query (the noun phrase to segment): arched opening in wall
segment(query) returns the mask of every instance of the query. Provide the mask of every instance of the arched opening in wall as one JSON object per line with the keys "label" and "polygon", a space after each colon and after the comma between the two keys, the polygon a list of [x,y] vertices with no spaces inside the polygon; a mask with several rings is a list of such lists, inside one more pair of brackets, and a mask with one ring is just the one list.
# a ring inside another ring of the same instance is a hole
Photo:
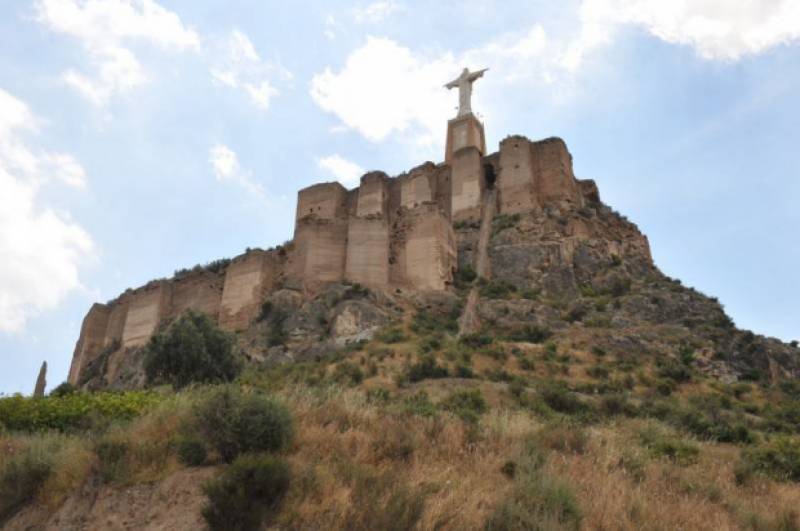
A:
{"label": "arched opening in wall", "polygon": [[494,167],[492,164],[486,163],[483,167],[484,180],[487,189],[493,189],[495,185],[496,181],[496,175]]}

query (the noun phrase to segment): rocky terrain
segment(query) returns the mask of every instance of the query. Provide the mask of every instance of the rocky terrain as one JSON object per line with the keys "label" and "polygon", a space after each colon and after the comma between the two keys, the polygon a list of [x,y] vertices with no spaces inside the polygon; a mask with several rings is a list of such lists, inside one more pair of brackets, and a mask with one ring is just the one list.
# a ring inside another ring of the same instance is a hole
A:
{"label": "rocky terrain", "polygon": [[[304,529],[799,529],[800,492],[800,347],[736,328],[719,301],[664,275],[653,262],[646,237],[631,222],[602,202],[594,182],[575,180],[558,139],[529,144],[543,163],[533,176],[557,170],[561,186],[546,186],[511,177],[526,167],[523,138],[509,136],[497,154],[482,158],[481,192],[461,216],[446,208],[431,218],[437,230],[418,233],[426,248],[443,251],[420,269],[443,287],[427,290],[406,281],[425,253],[415,255],[410,218],[434,210],[435,200],[407,211],[399,202],[386,212],[372,202],[367,217],[360,218],[355,196],[341,200],[350,208],[349,227],[363,228],[363,219],[386,223],[387,264],[356,258],[360,268],[348,269],[346,257],[340,277],[324,282],[302,282],[287,272],[298,256],[302,241],[192,272],[193,292],[174,280],[133,293],[136,297],[101,308],[103,331],[94,334],[86,323],[76,351],[75,383],[39,400],[11,397],[0,401],[0,497],[0,520],[10,529]],[[152,368],[153,353],[167,344],[178,357],[208,350],[215,340],[240,362],[234,374],[215,373],[213,355],[202,367]],[[407,183],[371,176],[370,202],[386,183],[387,201]],[[346,271],[387,275],[385,283],[362,283],[347,278]],[[140,333],[148,307],[163,317],[149,335]],[[446,167],[429,165],[425,171],[438,183],[453,177]],[[107,341],[121,326],[114,312],[124,307],[128,320],[120,341]],[[263,411],[273,411],[269,426],[252,435]],[[452,235],[441,233],[442,211],[452,220]],[[262,279],[242,290],[240,280],[252,274]],[[215,308],[211,313],[176,311],[185,308]],[[190,384],[167,376],[189,372]],[[317,218],[316,206],[311,224],[342,223]],[[392,261],[410,256],[401,269]]]}

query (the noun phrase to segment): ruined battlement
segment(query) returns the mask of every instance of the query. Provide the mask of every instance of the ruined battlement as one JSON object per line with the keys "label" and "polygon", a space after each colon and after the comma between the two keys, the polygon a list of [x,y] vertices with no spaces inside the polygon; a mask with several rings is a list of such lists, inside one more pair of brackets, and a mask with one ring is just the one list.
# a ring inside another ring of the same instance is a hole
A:
{"label": "ruined battlement", "polygon": [[349,190],[337,182],[315,184],[298,191],[293,242],[271,251],[251,250],[212,270],[199,268],[128,291],[106,304],[94,304],[83,321],[68,380],[78,384],[83,370],[104,351],[118,350],[109,357],[109,374],[128,350],[143,346],[160,327],[190,309],[208,314],[224,329],[231,331],[245,330],[258,317],[263,301],[276,290],[287,288],[312,296],[328,283],[351,281],[379,290],[446,290],[452,284],[459,257],[454,225],[468,220],[479,221],[490,197],[495,202],[492,206],[499,214],[515,214],[557,205],[581,206],[586,202],[600,201],[594,181],[578,181],[573,174],[571,155],[562,139],[552,138],[534,142],[522,136],[509,136],[502,141],[497,152],[485,154],[482,124],[470,114],[451,121],[445,163],[426,162],[395,178],[376,170],[363,175],[359,187]]}

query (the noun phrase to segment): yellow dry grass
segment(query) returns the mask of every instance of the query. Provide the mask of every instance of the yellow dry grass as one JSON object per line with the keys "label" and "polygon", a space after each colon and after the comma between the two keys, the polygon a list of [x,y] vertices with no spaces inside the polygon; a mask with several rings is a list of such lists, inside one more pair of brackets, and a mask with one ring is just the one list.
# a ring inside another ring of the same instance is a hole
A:
{"label": "yellow dry grass", "polygon": [[[444,413],[436,418],[409,417],[368,403],[359,390],[329,390],[323,394],[316,390],[294,388],[282,395],[294,412],[297,423],[297,437],[289,456],[296,477],[278,523],[289,528],[353,529],[353,515],[366,510],[356,490],[369,478],[388,477],[392,491],[409,491],[424,500],[416,529],[481,529],[496,506],[508,496],[514,482],[501,472],[502,465],[519,454],[519,449],[543,427],[540,422],[525,412],[498,408],[484,415],[477,430]],[[550,451],[543,471],[566,482],[574,490],[583,516],[582,529],[776,529],[793,521],[800,498],[800,486],[760,479],[744,487],[735,484],[732,471],[740,450],[732,445],[697,443],[701,450],[698,462],[687,467],[648,454],[638,443],[637,433],[644,427],[642,420],[620,420],[587,428],[588,442],[583,452]],[[643,463],[642,477],[636,477],[623,463],[632,456]],[[376,489],[373,500],[383,508],[392,494]]]}

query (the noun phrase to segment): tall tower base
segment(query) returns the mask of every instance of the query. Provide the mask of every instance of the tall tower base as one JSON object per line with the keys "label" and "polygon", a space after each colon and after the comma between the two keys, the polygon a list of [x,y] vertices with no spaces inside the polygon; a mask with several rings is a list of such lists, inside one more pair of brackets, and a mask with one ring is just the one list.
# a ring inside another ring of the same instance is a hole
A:
{"label": "tall tower base", "polygon": [[452,164],[455,152],[468,147],[476,147],[482,157],[486,153],[484,127],[474,114],[471,113],[449,120],[447,132],[445,160],[446,164]]}

